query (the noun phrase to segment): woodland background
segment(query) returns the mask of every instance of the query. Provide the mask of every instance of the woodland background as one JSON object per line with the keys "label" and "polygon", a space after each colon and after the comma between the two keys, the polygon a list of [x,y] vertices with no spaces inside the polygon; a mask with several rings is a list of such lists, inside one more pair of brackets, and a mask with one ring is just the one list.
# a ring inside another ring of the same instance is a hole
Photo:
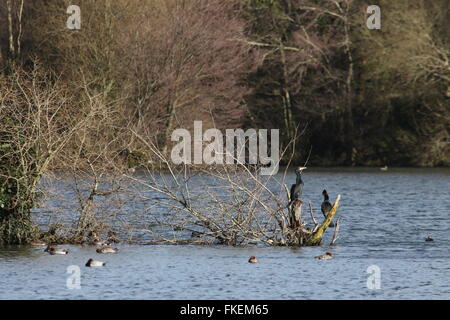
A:
{"label": "woodland background", "polygon": [[[73,158],[98,160],[100,152],[113,161],[139,161],[145,157],[140,141],[130,131],[152,140],[166,152],[170,146],[170,134],[176,127],[191,128],[194,120],[204,120],[204,127],[231,128],[280,128],[282,147],[299,135],[295,162],[303,162],[311,149],[310,165],[343,165],[448,166],[450,162],[450,76],[449,57],[450,3],[446,0],[379,0],[382,17],[381,30],[369,30],[366,25],[368,1],[358,0],[207,0],[131,0],[61,1],[1,0],[0,5],[0,95],[2,99],[1,121],[11,117],[12,110],[18,111],[25,105],[47,102],[54,117],[47,135],[72,132],[49,163],[52,168],[63,168],[74,163]],[[73,3],[81,7],[81,30],[68,30],[66,8]],[[75,122],[82,125],[73,130]]]}

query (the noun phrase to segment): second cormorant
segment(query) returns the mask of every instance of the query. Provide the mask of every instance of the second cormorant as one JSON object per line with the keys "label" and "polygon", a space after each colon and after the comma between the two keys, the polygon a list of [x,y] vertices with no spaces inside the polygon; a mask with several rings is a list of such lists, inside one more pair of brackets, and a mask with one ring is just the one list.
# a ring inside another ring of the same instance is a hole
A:
{"label": "second cormorant", "polygon": [[[324,200],[321,205],[321,210],[324,216],[325,219],[332,207],[331,203],[329,201],[329,196],[326,190],[323,190],[322,195],[324,196]],[[334,227],[334,224],[332,220],[329,226],[330,227]]]}

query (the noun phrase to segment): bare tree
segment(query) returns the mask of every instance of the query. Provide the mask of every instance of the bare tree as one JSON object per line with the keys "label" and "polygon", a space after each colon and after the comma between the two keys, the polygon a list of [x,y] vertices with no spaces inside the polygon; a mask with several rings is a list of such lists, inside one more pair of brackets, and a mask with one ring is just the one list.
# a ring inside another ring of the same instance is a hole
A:
{"label": "bare tree", "polygon": [[[250,166],[235,159],[235,165],[212,166],[188,165],[175,166],[151,141],[134,132],[154,156],[159,159],[160,167],[149,167],[144,177],[126,176],[136,185],[144,187],[141,191],[141,199],[155,204],[151,215],[145,217],[150,225],[155,227],[142,230],[151,234],[156,243],[217,243],[231,245],[256,244],[279,245],[320,245],[323,235],[336,212],[340,197],[338,196],[332,209],[321,225],[314,220],[314,224],[308,227],[306,219],[302,218],[301,207],[286,207],[290,197],[285,184],[286,171],[280,176],[261,176],[259,166]],[[291,218],[296,213],[296,219]]]}
{"label": "bare tree", "polygon": [[17,68],[12,75],[0,78],[2,89],[0,93],[0,231],[0,242],[13,243],[23,243],[40,236],[40,232],[36,229],[31,220],[30,211],[35,204],[36,194],[42,177],[52,177],[50,169],[63,168],[75,178],[75,184],[79,197],[79,217],[76,232],[72,233],[73,241],[82,241],[84,232],[99,229],[93,216],[94,198],[99,197],[106,198],[121,191],[120,182],[121,171],[125,166],[119,153],[127,143],[126,136],[120,129],[112,130],[120,117],[120,111],[110,107],[101,93],[91,91],[87,83],[83,84],[75,96],[73,89],[65,87],[57,75],[42,71],[39,63],[35,63],[33,70],[29,73]]}
{"label": "bare tree", "polygon": [[[258,77],[255,81],[257,88],[252,103],[256,106],[250,108],[251,117],[259,124],[278,122],[285,129],[284,141],[289,144],[299,123],[304,124],[316,118],[324,119],[332,113],[342,114],[346,121],[340,127],[338,135],[345,138],[343,142],[348,150],[348,159],[352,156],[352,129],[353,123],[352,108],[354,67],[353,46],[351,39],[351,17],[353,13],[352,1],[293,1],[249,2],[247,10],[255,22],[250,32],[253,39],[249,43],[263,52],[265,59],[264,64],[258,72]],[[263,112],[259,112],[261,103],[265,107]],[[267,118],[269,108],[275,109]],[[277,110],[273,105],[279,105]]]}
{"label": "bare tree", "polygon": [[[165,152],[170,145],[170,134],[176,125],[190,126],[194,120],[209,120],[211,112],[215,114],[216,126],[238,121],[243,112],[240,106],[244,95],[249,92],[242,82],[243,77],[258,63],[245,40],[245,22],[234,9],[235,1],[214,1],[192,0],[188,1],[171,0],[141,3],[146,9],[144,14],[129,13],[135,24],[128,24],[125,20],[121,26],[123,30],[119,35],[120,55],[125,58],[120,61],[126,76],[126,85],[129,90],[128,101],[137,130],[145,135],[156,135]],[[135,9],[142,10],[140,5]]]}

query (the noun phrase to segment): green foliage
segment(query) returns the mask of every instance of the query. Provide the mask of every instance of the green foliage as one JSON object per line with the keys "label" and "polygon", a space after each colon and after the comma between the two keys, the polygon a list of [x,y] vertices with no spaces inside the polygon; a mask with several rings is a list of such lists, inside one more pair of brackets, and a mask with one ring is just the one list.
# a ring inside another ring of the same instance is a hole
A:
{"label": "green foliage", "polygon": [[[30,191],[30,183],[26,173],[23,172],[14,155],[14,150],[5,143],[0,150],[0,244],[4,243],[9,244],[25,243],[30,240],[36,237],[37,231],[33,225],[31,220],[30,211],[33,206],[33,197]],[[6,136],[0,132],[0,137]]]}
{"label": "green foliage", "polygon": [[[0,244],[18,244],[25,243],[33,239],[37,236],[38,232],[32,222],[30,212],[33,207],[34,201],[33,190],[38,178],[37,168],[34,163],[37,156],[36,147],[28,143],[26,135],[21,135],[21,130],[24,130],[20,117],[17,117],[20,113],[13,115],[8,112],[20,106],[3,106],[2,110],[3,114],[0,120]],[[11,101],[3,101],[3,103],[11,103]]]}

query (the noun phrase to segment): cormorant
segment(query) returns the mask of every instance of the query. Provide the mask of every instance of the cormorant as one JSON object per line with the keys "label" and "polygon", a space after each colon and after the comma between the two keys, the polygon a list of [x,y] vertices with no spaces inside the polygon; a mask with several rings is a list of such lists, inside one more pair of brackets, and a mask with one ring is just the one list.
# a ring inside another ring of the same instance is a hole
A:
{"label": "cormorant", "polygon": [[295,171],[296,175],[297,175],[296,179],[296,183],[291,186],[290,193],[290,201],[288,205],[288,207],[292,205],[292,203],[296,200],[301,200],[303,186],[304,184],[301,177],[302,171],[307,168],[305,167],[298,167]]}
{"label": "cormorant", "polygon": [[[325,219],[332,207],[331,203],[329,202],[329,198],[328,194],[326,190],[323,190],[322,195],[323,193],[324,199],[324,200],[321,205],[321,210],[324,216]],[[330,227],[334,227],[334,224],[332,220],[329,226]]]}

